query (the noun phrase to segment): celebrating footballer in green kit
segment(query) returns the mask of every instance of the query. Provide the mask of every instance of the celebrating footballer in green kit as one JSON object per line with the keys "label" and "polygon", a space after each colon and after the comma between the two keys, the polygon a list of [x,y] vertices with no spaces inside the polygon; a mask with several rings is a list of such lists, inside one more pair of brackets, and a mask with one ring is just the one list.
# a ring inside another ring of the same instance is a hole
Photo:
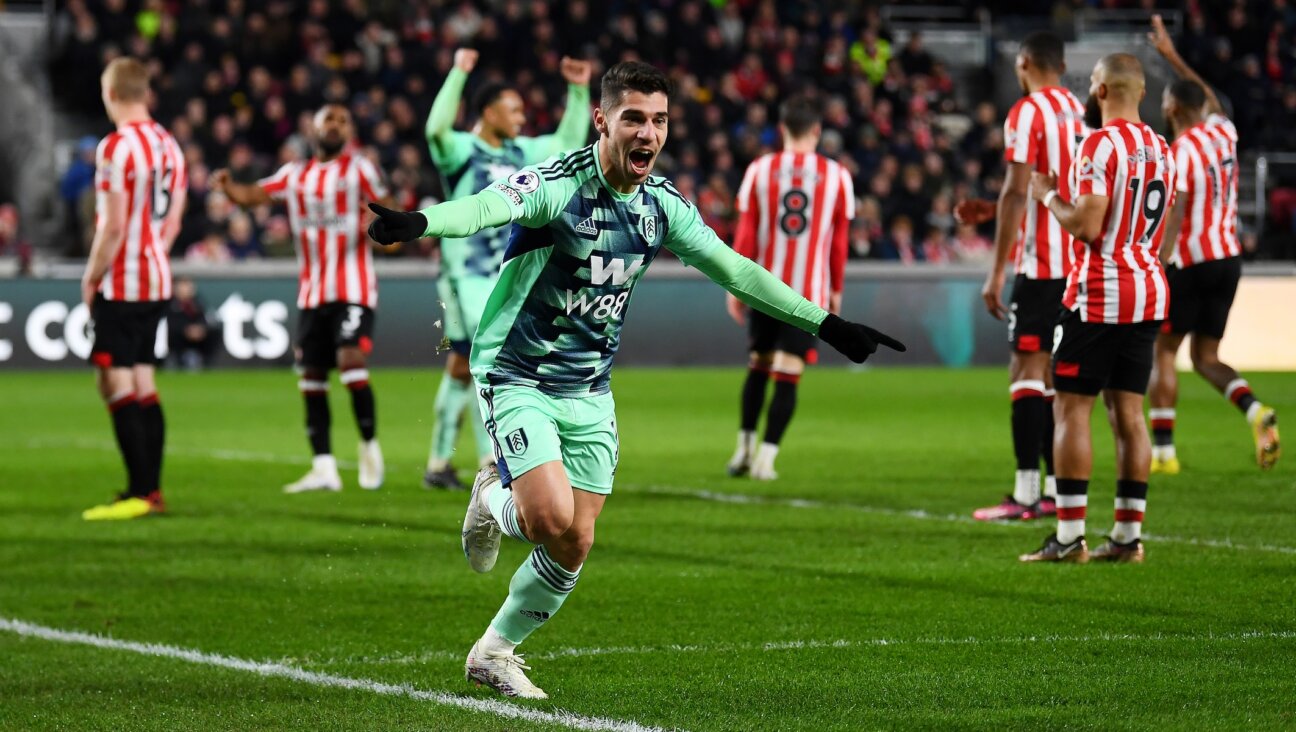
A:
{"label": "celebrating footballer in green kit", "polygon": [[[568,85],[567,108],[554,134],[537,137],[524,137],[519,134],[526,120],[521,97],[516,90],[499,83],[487,83],[474,94],[472,109],[479,117],[471,132],[456,131],[452,127],[468,76],[479,58],[475,50],[459,49],[454,54],[454,64],[432,106],[425,129],[432,160],[442,175],[446,198],[453,201],[478,192],[493,181],[507,177],[526,165],[537,163],[559,152],[576,148],[586,143],[589,127],[589,62],[563,57],[560,70]],[[468,361],[471,339],[497,277],[508,238],[506,228],[488,228],[464,237],[444,237],[441,241],[441,271],[437,286],[444,309],[443,329],[452,349],[435,401],[435,423],[424,481],[425,487],[462,488],[450,461],[458,436],[458,427],[466,406],[474,426],[481,463],[494,462],[493,447],[475,407]]]}
{"label": "celebrating footballer in green kit", "polygon": [[462,545],[472,569],[484,573],[495,565],[501,533],[536,546],[512,577],[508,598],[466,659],[466,676],[510,696],[545,698],[546,694],[529,680],[515,647],[557,612],[575,585],[593,542],[595,521],[612,489],[619,448],[609,373],[632,289],[663,246],[755,309],[814,334],[859,364],[882,344],[902,352],[905,345],[873,329],[832,315],[799,295],[759,265],[727,247],[667,180],[649,175],[667,137],[669,81],[659,70],[640,62],[624,62],[610,68],[602,79],[600,107],[593,114],[599,142],[523,169],[469,197],[406,214],[370,204],[377,215],[369,234],[383,244],[428,236],[468,236],[484,228],[514,223],[499,279],[491,293],[473,341],[470,364],[498,462],[477,474],[464,524]]}

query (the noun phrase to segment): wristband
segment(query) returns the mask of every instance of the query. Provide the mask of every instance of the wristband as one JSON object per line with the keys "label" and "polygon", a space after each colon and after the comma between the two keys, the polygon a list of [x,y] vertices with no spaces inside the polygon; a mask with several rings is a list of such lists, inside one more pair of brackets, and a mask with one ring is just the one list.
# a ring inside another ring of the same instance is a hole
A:
{"label": "wristband", "polygon": [[1058,197],[1058,194],[1056,190],[1049,190],[1045,195],[1042,200],[1043,205],[1047,208],[1049,208],[1052,200]]}

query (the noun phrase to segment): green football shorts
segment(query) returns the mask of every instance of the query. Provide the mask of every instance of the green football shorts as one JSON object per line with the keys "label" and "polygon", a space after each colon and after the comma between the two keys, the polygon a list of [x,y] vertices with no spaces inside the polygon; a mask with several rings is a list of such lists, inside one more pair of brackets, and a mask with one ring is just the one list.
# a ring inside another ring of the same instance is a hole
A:
{"label": "green football shorts", "polygon": [[469,275],[460,277],[442,276],[437,279],[438,295],[444,310],[443,327],[444,333],[454,351],[466,357],[470,354],[471,343],[490,294],[495,284],[495,279]]}
{"label": "green football shorts", "polygon": [[492,437],[501,477],[505,485],[541,464],[552,461],[561,461],[574,488],[605,495],[611,493],[619,452],[614,400],[611,393],[579,398],[559,398],[546,395],[534,388],[526,386],[503,386],[483,388],[479,387],[478,394],[487,430]]}

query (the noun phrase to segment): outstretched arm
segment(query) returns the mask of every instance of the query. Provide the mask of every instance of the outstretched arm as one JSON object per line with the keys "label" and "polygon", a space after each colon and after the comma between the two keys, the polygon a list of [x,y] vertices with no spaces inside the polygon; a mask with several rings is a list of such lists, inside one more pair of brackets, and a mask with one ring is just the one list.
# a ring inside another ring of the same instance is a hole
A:
{"label": "outstretched arm", "polygon": [[736,252],[721,242],[712,229],[703,223],[695,207],[683,201],[672,187],[669,194],[679,199],[666,198],[671,226],[666,245],[685,263],[694,267],[746,304],[770,316],[816,335],[856,363],[864,362],[881,344],[902,352],[906,349],[902,343],[867,326],[846,321],[810,302],[753,261]]}
{"label": "outstretched arm", "polygon": [[1152,22],[1153,30],[1148,35],[1148,40],[1173,68],[1179,76],[1190,80],[1201,86],[1206,96],[1206,111],[1208,115],[1213,114],[1224,115],[1224,110],[1215,92],[1183,59],[1176,50],[1173,42],[1166,30],[1161,15],[1153,15]]}
{"label": "outstretched arm", "polygon": [[395,211],[371,202],[368,206],[377,216],[369,227],[368,233],[373,240],[382,244],[410,241],[425,237],[441,237],[464,238],[481,230],[508,224],[512,219],[512,211],[500,195],[488,189],[458,200],[441,203],[413,212]]}
{"label": "outstretched arm", "polygon": [[210,186],[221,191],[234,203],[242,207],[252,207],[270,203],[273,199],[261,184],[248,184],[233,182],[228,169],[222,169],[213,173],[210,179]]}

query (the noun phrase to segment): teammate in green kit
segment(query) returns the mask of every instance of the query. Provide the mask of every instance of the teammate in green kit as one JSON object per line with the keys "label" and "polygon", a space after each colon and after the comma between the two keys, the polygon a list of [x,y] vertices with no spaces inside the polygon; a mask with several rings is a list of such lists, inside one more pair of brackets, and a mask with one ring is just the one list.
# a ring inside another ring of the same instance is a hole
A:
{"label": "teammate in green kit", "polygon": [[[443,187],[448,200],[455,200],[476,193],[493,181],[507,177],[525,165],[540,162],[554,154],[584,145],[588,136],[590,117],[590,62],[563,57],[560,68],[568,87],[566,111],[554,134],[527,138],[519,135],[526,120],[521,97],[516,90],[500,83],[487,83],[475,92],[471,109],[479,116],[470,133],[452,129],[467,79],[478,59],[477,50],[457,49],[453,66],[431,108],[425,129],[432,160],[443,177]],[[466,408],[475,427],[479,459],[484,464],[494,461],[491,442],[477,413],[468,361],[471,339],[499,272],[507,239],[507,229],[489,228],[462,238],[449,236],[441,240],[441,274],[436,285],[444,309],[443,328],[451,349],[435,402],[435,422],[424,482],[425,487],[455,489],[462,487],[450,461],[458,436],[459,425]]]}
{"label": "teammate in green kit", "polygon": [[473,341],[470,364],[497,461],[477,474],[465,519],[462,541],[470,566],[482,573],[495,566],[501,533],[536,546],[512,578],[508,598],[467,657],[466,676],[510,696],[545,698],[546,694],[529,680],[515,647],[557,612],[575,585],[593,543],[595,522],[612,488],[619,448],[609,373],[632,289],[663,246],[755,309],[806,330],[859,363],[883,345],[903,352],[904,345],[880,332],[832,315],[794,292],[766,270],[727,247],[667,180],[649,175],[667,137],[669,81],[659,70],[638,62],[623,62],[609,69],[602,80],[600,107],[593,111],[599,142],[523,169],[469,197],[408,213],[371,205],[377,215],[369,234],[383,244],[428,236],[467,236],[485,228],[513,224],[499,280],[491,293]]}

